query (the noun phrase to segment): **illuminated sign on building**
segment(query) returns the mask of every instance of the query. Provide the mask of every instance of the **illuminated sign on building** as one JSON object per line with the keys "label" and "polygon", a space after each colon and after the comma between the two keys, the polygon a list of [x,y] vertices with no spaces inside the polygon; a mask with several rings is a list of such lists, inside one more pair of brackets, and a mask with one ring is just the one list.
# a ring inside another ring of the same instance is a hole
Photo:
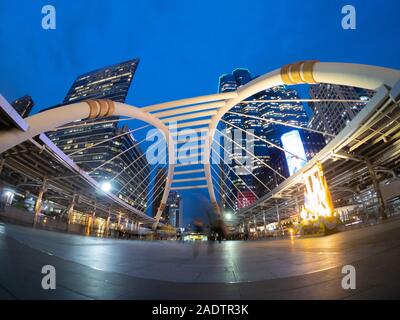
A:
{"label": "illuminated sign on building", "polygon": [[255,202],[257,200],[254,194],[250,191],[241,191],[243,192],[239,192],[237,196],[238,200],[238,208],[239,210],[248,206]]}
{"label": "illuminated sign on building", "polygon": [[293,130],[282,135],[281,138],[282,144],[284,149],[286,150],[285,155],[290,175],[294,174],[304,166],[307,162],[304,148],[303,143],[298,130]]}
{"label": "illuminated sign on building", "polygon": [[317,164],[305,173],[304,173],[303,177],[305,185],[304,204],[301,214],[301,218],[306,220],[315,219],[321,216],[324,217],[332,217],[334,214],[334,210],[331,196],[323,171],[322,166],[319,161]]}

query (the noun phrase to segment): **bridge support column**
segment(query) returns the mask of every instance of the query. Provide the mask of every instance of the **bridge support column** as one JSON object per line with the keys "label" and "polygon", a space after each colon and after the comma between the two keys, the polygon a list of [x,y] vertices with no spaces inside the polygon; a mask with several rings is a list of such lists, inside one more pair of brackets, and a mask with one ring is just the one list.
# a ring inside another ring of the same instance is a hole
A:
{"label": "bridge support column", "polygon": [[78,200],[77,201],[78,195],[74,194],[73,193],[72,199],[69,206],[67,210],[67,223],[66,230],[68,233],[69,225],[71,224],[71,220],[73,213],[75,204]]}
{"label": "bridge support column", "polygon": [[300,212],[300,208],[297,193],[295,197],[296,208],[298,220],[299,223],[300,221],[300,217],[301,219]]}
{"label": "bridge support column", "polygon": [[0,175],[2,171],[2,170],[4,166],[5,160],[6,159],[2,158],[0,160]]}
{"label": "bridge support column", "polygon": [[108,237],[109,235],[110,222],[111,216],[111,210],[109,210],[109,211],[106,222],[105,235],[105,237]]}
{"label": "bridge support column", "polygon": [[34,216],[33,227],[36,227],[37,225],[39,215],[42,207],[43,197],[44,194],[47,190],[47,178],[45,177],[42,182],[42,185],[39,192],[36,203],[35,204],[35,209]]}
{"label": "bridge support column", "polygon": [[97,206],[97,202],[94,203],[94,204],[92,216],[92,224],[90,229],[91,229],[90,231],[92,235],[94,232],[95,224],[96,212]]}
{"label": "bridge support column", "polygon": [[279,207],[278,203],[276,202],[275,206],[276,210],[277,218],[278,225],[278,229],[282,236],[283,234],[282,229],[280,216]]}
{"label": "bridge support column", "polygon": [[267,235],[266,224],[266,219],[265,212],[264,210],[263,217],[264,231],[264,236],[266,239]]}
{"label": "bridge support column", "polygon": [[253,220],[255,231],[255,235],[257,239],[259,235],[259,234],[258,232],[256,218],[254,214],[253,216]]}
{"label": "bridge support column", "polygon": [[387,219],[387,215],[385,203],[382,194],[380,186],[378,181],[372,164],[368,161],[366,161],[367,168],[368,168],[371,179],[377,196],[379,208],[379,213],[382,218],[383,219]]}
{"label": "bridge support column", "polygon": [[86,212],[86,219],[85,234],[86,236],[90,236],[91,232],[91,224],[93,223],[93,219],[92,214],[91,212]]}
{"label": "bridge support column", "polygon": [[120,234],[121,228],[121,224],[122,212],[120,212],[118,216],[117,231],[118,229],[118,239]]}

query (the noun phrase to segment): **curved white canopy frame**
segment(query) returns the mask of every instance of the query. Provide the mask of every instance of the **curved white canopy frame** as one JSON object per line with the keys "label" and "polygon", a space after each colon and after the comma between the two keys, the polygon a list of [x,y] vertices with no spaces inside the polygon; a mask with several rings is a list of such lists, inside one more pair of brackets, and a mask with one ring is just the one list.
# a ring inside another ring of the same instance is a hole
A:
{"label": "curved white canopy frame", "polygon": [[[133,117],[151,124],[163,132],[168,142],[169,156],[169,168],[166,185],[160,206],[157,213],[153,227],[156,227],[164,209],[172,182],[175,165],[175,146],[169,130],[163,122],[156,117],[157,113],[153,114],[148,113],[179,106],[196,105],[200,108],[204,108],[203,102],[218,101],[219,108],[209,122],[207,137],[203,147],[204,170],[211,202],[216,211],[220,214],[220,209],[216,201],[211,174],[210,162],[211,146],[218,123],[221,119],[232,107],[258,92],[280,85],[311,84],[326,83],[358,87],[375,90],[384,85],[391,87],[400,79],[400,70],[365,65],[344,63],[324,63],[316,61],[305,61],[287,65],[262,76],[241,87],[236,91],[197,97],[163,103],[141,108],[134,107],[120,103],[113,103],[108,100],[101,100],[82,102],[49,110],[25,119],[30,127],[28,131],[24,132],[16,129],[0,133],[0,153],[22,142],[39,134],[76,120],[114,115]],[[189,108],[194,111],[197,107]]]}
{"label": "curved white canopy frame", "polygon": [[[204,150],[204,159],[209,159],[211,151],[210,149],[218,123],[224,115],[233,107],[247,98],[257,93],[270,88],[281,85],[310,84],[326,83],[358,87],[367,89],[376,90],[383,85],[391,87],[400,79],[400,71],[392,69],[367,65],[344,63],[326,63],[315,61],[302,61],[282,67],[255,79],[242,87],[238,88],[236,97],[225,100],[225,106],[220,108],[217,113],[212,117]],[[209,160],[204,165],[204,169],[211,201],[217,212],[220,213],[220,209],[216,201],[211,173]]]}
{"label": "curved white canopy frame", "polygon": [[1,153],[15,146],[44,132],[50,131],[56,128],[74,121],[85,119],[92,119],[111,115],[131,117],[145,122],[152,125],[163,132],[168,145],[168,153],[169,157],[168,172],[166,183],[160,205],[157,212],[153,226],[154,230],[156,228],[166,204],[173,178],[175,165],[175,147],[169,131],[166,125],[152,115],[139,108],[125,104],[108,100],[89,100],[73,104],[62,106],[36,114],[25,119],[30,128],[25,132],[15,128],[4,132],[0,132],[0,153]]}

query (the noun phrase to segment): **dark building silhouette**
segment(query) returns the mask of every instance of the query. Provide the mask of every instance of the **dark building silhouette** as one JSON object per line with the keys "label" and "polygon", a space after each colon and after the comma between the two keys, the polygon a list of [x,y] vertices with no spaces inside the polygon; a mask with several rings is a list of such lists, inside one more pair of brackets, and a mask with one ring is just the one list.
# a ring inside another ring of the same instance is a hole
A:
{"label": "dark building silhouette", "polygon": [[28,117],[31,111],[35,104],[34,103],[31,96],[27,95],[17,99],[10,104],[13,106],[13,107],[22,118]]}
{"label": "dark building silhouette", "polygon": [[[161,202],[163,193],[165,188],[165,181],[167,175],[167,171],[165,167],[161,167],[157,168],[156,174],[153,191],[153,206],[152,210],[153,216],[154,218],[156,215]],[[164,212],[162,217],[166,217],[166,212]]]}
{"label": "dark building silhouette", "polygon": [[168,198],[166,207],[165,211],[165,215],[168,219],[167,223],[171,225],[176,228],[182,228],[183,226],[183,200],[181,196],[178,192],[174,191],[170,191]]}

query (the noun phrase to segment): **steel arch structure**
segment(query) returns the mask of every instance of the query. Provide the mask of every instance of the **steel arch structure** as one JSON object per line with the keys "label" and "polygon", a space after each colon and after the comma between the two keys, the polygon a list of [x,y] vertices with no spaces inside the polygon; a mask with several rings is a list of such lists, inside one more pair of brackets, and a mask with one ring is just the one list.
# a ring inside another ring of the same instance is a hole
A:
{"label": "steel arch structure", "polygon": [[27,130],[23,131],[16,128],[6,131],[0,133],[0,154],[16,145],[43,133],[49,131],[66,124],[79,120],[100,118],[110,116],[125,116],[141,120],[159,129],[164,135],[168,145],[168,154],[169,158],[168,169],[168,173],[165,186],[160,205],[157,211],[153,228],[156,228],[165,206],[171,186],[175,164],[175,147],[171,139],[170,132],[166,126],[157,118],[139,108],[125,104],[108,100],[89,100],[81,102],[62,106],[36,114],[25,119],[28,124]]}
{"label": "steel arch structure", "polygon": [[[391,88],[400,78],[400,71],[388,68],[366,65],[346,63],[326,63],[312,60],[289,64],[263,75],[232,92],[195,97],[148,106],[143,109],[152,113],[157,117],[169,116],[168,120],[192,119],[192,121],[180,127],[198,126],[204,126],[206,134],[204,141],[202,155],[204,163],[203,167],[206,183],[211,202],[216,212],[221,213],[216,200],[210,166],[211,147],[218,124],[224,115],[234,106],[251,96],[261,91],[280,85],[312,84],[325,83],[358,87],[375,90],[385,85]],[[208,120],[196,120],[209,116]]]}
{"label": "steel arch structure", "polygon": [[[324,83],[360,87],[375,90],[383,86],[392,87],[400,78],[400,71],[387,68],[366,65],[343,63],[326,63],[315,61],[302,61],[282,67],[257,78],[235,91],[166,102],[140,108],[106,100],[94,100],[63,106],[37,114],[25,119],[30,127],[26,131],[14,129],[0,133],[0,153],[18,144],[39,134],[76,120],[114,115],[132,117],[152,125],[163,132],[168,143],[169,164],[166,185],[153,227],[157,225],[165,206],[170,190],[178,190],[204,188],[208,189],[211,202],[216,212],[221,213],[215,194],[210,163],[211,149],[218,123],[229,110],[249,97],[261,91],[280,85],[313,84]],[[206,133],[201,139],[201,144],[194,148],[203,159],[202,168],[179,171],[174,170],[187,165],[176,163],[176,152],[177,146],[184,141],[179,139],[179,134],[177,129],[195,128],[196,133]],[[173,183],[186,183],[191,181],[206,181],[204,185],[173,187]],[[176,122],[175,132],[166,126],[167,122]],[[190,177],[194,173],[203,173],[204,177],[192,179]],[[180,176],[174,180],[174,175]],[[187,174],[189,178],[183,178]]]}
{"label": "steel arch structure", "polygon": [[[375,90],[384,85],[391,87],[400,79],[400,71],[392,69],[367,65],[344,63],[326,63],[315,61],[303,61],[290,64],[261,76],[245,85],[241,87],[236,91],[237,95],[229,99],[225,100],[225,104],[213,117],[209,125],[208,138],[208,142],[206,145],[211,146],[218,123],[227,112],[234,106],[251,96],[261,91],[280,85],[313,84],[324,83],[360,87],[367,89]],[[213,182],[211,176],[210,163],[205,163],[204,168],[207,179],[210,198],[216,208],[217,206],[216,198],[213,187]],[[204,157],[209,160],[211,151],[212,149],[208,148]]]}

